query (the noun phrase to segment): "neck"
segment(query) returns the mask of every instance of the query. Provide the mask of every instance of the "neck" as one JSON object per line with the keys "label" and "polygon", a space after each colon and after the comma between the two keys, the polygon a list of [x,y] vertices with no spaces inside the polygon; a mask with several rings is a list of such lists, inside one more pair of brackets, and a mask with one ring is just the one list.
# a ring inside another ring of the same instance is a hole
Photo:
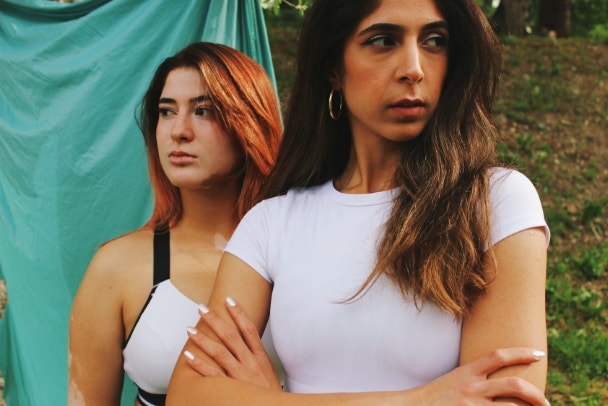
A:
{"label": "neck", "polygon": [[180,221],[172,229],[172,233],[182,233],[187,235],[196,236],[203,240],[211,241],[215,241],[223,239],[227,241],[232,234],[239,220],[237,216],[236,205],[241,186],[232,185],[222,188],[218,188],[211,190],[182,190],[181,194],[183,207],[183,215]]}
{"label": "neck", "polygon": [[354,142],[351,149],[346,167],[343,173],[336,179],[335,184],[336,189],[344,193],[372,193],[387,190],[393,188],[394,172],[396,168],[399,154],[398,150],[394,144],[391,148],[369,148],[369,146],[359,146]]}

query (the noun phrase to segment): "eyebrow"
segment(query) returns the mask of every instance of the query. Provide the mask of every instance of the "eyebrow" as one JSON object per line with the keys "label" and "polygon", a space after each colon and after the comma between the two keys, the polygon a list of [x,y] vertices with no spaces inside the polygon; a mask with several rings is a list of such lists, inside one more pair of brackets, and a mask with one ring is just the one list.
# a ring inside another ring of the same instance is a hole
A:
{"label": "eyebrow", "polygon": [[[397,24],[385,23],[377,23],[369,26],[364,29],[357,34],[358,37],[374,32],[382,31],[398,33],[403,33],[405,30],[403,26]],[[424,25],[422,28],[423,31],[426,31],[438,29],[448,29],[448,24],[444,21],[436,21]]]}
{"label": "eyebrow", "polygon": [[[211,100],[210,96],[208,95],[201,95],[192,98],[187,101],[191,104],[194,104]],[[160,98],[159,100],[159,104],[176,104],[176,100],[171,98]]]}

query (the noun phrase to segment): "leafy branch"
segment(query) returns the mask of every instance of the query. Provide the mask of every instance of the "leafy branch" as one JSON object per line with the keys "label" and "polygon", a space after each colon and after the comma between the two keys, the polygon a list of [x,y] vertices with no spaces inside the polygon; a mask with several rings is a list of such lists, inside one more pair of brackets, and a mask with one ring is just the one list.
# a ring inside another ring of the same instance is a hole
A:
{"label": "leafy branch", "polygon": [[263,9],[272,9],[275,15],[278,15],[282,4],[289,6],[297,10],[302,15],[310,6],[313,0],[298,0],[296,5],[295,1],[281,0],[260,0],[261,5]]}

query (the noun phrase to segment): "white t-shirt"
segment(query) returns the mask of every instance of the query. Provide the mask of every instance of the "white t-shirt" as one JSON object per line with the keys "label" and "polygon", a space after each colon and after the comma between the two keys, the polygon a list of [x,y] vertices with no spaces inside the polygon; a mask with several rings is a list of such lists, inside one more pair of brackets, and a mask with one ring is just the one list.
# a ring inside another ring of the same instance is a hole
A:
{"label": "white t-shirt", "polygon": [[[330,181],[323,185],[289,192],[258,204],[243,219],[225,249],[252,267],[273,286],[270,314],[270,333],[285,372],[287,389],[293,392],[311,393],[398,390],[419,386],[444,374],[458,365],[460,344],[461,323],[432,303],[426,303],[420,312],[386,277],[381,277],[358,301],[342,303],[360,288],[375,264],[377,245],[397,191],[392,190],[369,194],[346,194],[338,192]],[[519,172],[495,169],[491,183],[491,201],[493,220],[491,233],[493,243],[521,230],[539,226],[547,228],[538,194],[530,181]]]}

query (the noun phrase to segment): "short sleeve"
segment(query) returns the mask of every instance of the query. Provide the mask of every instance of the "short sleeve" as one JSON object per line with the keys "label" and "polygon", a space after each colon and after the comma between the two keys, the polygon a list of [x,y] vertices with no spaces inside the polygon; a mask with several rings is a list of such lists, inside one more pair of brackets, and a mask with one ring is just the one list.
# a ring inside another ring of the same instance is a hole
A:
{"label": "short sleeve", "polygon": [[491,228],[492,245],[516,233],[530,228],[539,227],[544,228],[548,246],[550,238],[550,230],[545,220],[541,202],[537,191],[531,181],[524,175],[518,171],[501,168],[496,168],[493,173],[490,180],[490,201],[492,213]]}
{"label": "short sleeve", "polygon": [[249,265],[266,280],[271,283],[273,282],[268,270],[269,259],[268,246],[270,233],[268,227],[268,205],[265,200],[252,208],[242,219],[235,230],[224,251],[234,255]]}

